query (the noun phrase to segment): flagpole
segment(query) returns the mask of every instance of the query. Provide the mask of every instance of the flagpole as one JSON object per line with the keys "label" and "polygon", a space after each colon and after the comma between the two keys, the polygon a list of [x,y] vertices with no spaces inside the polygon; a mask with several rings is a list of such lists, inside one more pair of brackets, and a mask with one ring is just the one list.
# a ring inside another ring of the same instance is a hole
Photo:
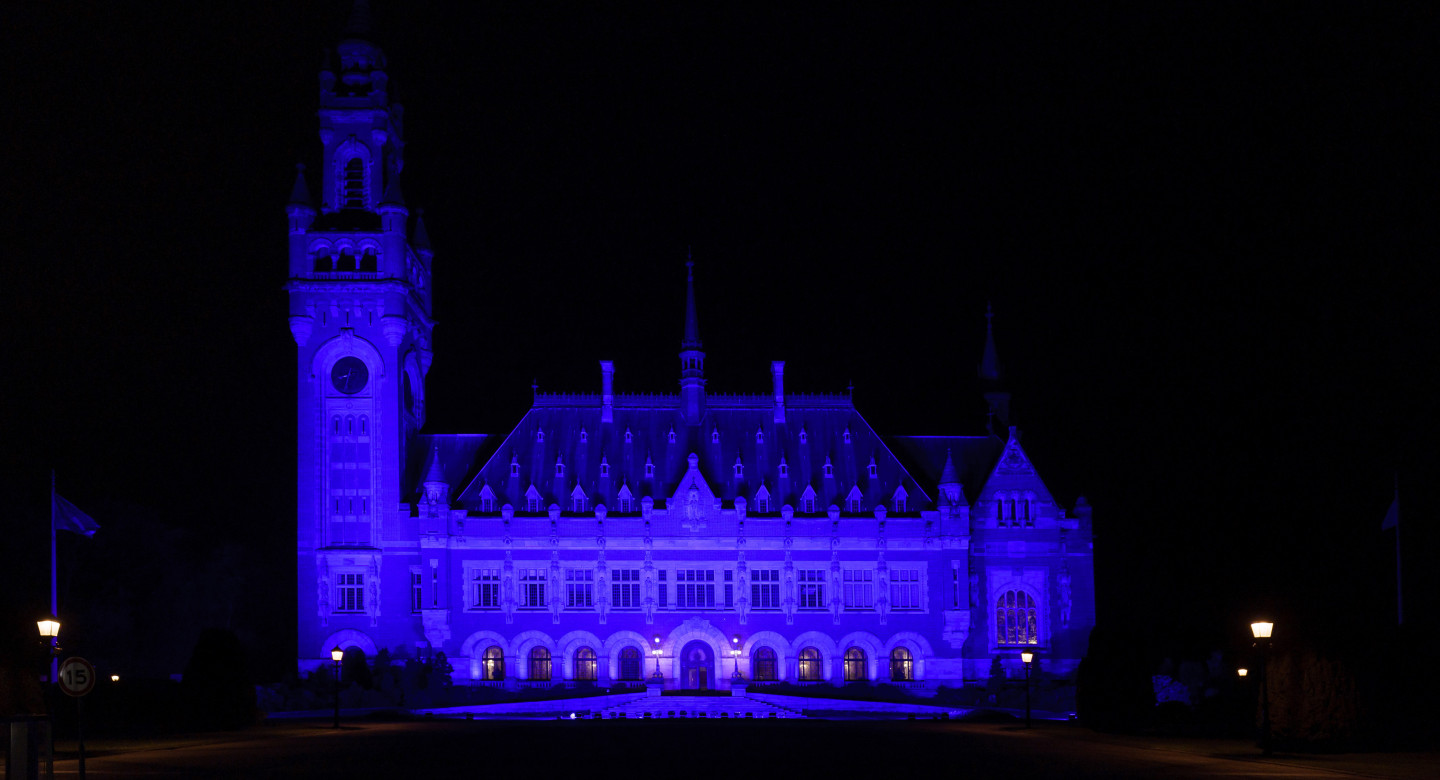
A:
{"label": "flagpole", "polygon": [[[56,568],[56,533],[55,529],[56,493],[56,477],[54,469],[52,469],[51,492],[51,518],[50,527],[51,559],[50,598],[52,619],[58,619],[57,581]],[[59,637],[51,636],[50,641],[51,649],[50,682],[54,683],[58,678],[58,657],[54,651]]]}
{"label": "flagpole", "polygon": [[1395,475],[1394,504],[1396,511],[1395,525],[1396,553],[1397,593],[1397,625],[1403,625],[1403,593],[1401,573],[1400,521],[1400,514],[1398,500],[1398,474]]}

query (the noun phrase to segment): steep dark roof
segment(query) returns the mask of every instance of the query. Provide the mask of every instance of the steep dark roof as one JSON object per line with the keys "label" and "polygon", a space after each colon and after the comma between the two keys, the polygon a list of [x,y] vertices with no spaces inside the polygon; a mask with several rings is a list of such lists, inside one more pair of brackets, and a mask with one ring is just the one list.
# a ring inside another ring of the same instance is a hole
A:
{"label": "steep dark roof", "polygon": [[[616,395],[612,423],[601,423],[600,395],[540,395],[520,423],[500,443],[458,499],[466,508],[479,509],[482,492],[487,485],[499,504],[524,509],[526,492],[533,483],[545,506],[556,504],[569,513],[573,488],[580,486],[586,494],[588,509],[603,502],[612,513],[619,508],[615,498],[624,484],[636,500],[648,495],[663,507],[687,469],[689,453],[698,454],[700,474],[727,506],[743,495],[752,514],[757,508],[755,495],[763,484],[770,497],[770,515],[786,503],[799,510],[806,485],[813,488],[819,513],[832,504],[845,508],[850,489],[859,487],[865,514],[879,502],[891,507],[897,486],[908,495],[907,515],[931,506],[930,492],[922,488],[852,405],[848,396],[786,395],[786,423],[773,423],[773,400],[769,395],[709,396],[701,424],[687,427],[682,418],[678,395]],[[873,456],[878,467],[875,479],[868,478],[867,467]],[[644,476],[647,456],[654,465],[654,478]],[[783,481],[778,473],[782,455],[789,470]],[[744,475],[737,480],[733,472],[738,456]],[[602,456],[609,467],[609,477],[601,477]],[[564,463],[564,476],[556,477],[557,459]],[[827,455],[832,467],[832,478],[824,476]],[[520,467],[518,477],[509,474],[512,461]]]}

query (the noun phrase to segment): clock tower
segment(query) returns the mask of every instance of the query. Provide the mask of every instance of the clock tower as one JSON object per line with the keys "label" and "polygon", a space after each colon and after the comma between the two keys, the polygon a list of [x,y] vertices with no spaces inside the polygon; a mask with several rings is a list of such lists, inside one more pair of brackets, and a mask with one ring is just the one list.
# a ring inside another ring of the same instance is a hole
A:
{"label": "clock tower", "polygon": [[368,6],[358,2],[333,57],[323,65],[319,80],[319,134],[323,149],[316,201],[302,166],[287,206],[289,230],[289,322],[297,348],[298,486],[297,504],[299,652],[302,665],[328,657],[328,644],[349,630],[370,634],[384,617],[408,619],[410,579],[417,551],[388,551],[385,540],[398,538],[409,513],[402,505],[407,446],[424,423],[424,379],[431,360],[430,248],[418,218],[411,233],[400,185],[404,149],[401,105],[390,101],[385,54],[372,42]]}

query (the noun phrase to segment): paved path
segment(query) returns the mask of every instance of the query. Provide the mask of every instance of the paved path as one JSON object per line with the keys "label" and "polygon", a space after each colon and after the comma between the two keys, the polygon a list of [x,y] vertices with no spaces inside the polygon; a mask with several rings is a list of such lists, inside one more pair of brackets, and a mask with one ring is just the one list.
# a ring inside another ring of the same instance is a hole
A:
{"label": "paved path", "polygon": [[[451,721],[347,724],[337,731],[321,723],[289,723],[242,732],[165,740],[91,741],[88,778],[189,777],[442,777],[631,776],[692,777],[810,776],[1017,778],[1387,778],[1393,780],[1434,780],[1440,776],[1440,753],[1260,757],[1252,745],[1234,740],[1172,740],[1100,735],[1070,725],[1052,724],[1029,730],[1018,727],[931,721],[899,722],[834,722],[802,720],[608,720],[598,721]],[[74,744],[60,743],[57,777],[75,777]]]}

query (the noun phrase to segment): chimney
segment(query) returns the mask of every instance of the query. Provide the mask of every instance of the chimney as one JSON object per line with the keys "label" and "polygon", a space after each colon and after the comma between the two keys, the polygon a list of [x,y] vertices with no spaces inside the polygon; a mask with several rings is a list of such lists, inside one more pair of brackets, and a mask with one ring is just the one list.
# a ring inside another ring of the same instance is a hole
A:
{"label": "chimney", "polygon": [[612,361],[606,360],[601,360],[600,365],[602,373],[602,400],[601,423],[613,423],[613,386],[614,366]]}
{"label": "chimney", "polygon": [[773,361],[771,365],[774,401],[774,423],[785,423],[784,386],[783,376],[785,361]]}

